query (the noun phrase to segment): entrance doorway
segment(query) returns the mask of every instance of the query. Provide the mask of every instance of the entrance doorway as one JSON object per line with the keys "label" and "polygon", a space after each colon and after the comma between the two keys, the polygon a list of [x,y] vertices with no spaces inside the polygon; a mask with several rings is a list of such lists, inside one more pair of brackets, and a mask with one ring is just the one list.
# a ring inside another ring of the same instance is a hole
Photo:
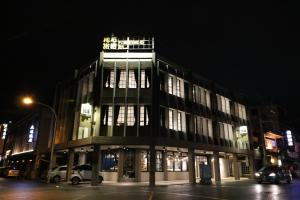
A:
{"label": "entrance doorway", "polygon": [[136,176],[135,171],[135,149],[127,149],[124,153],[124,158],[123,175],[123,180],[126,181],[134,181]]}
{"label": "entrance doorway", "polygon": [[201,177],[201,173],[202,173],[201,169],[201,165],[206,165],[208,164],[207,157],[207,156],[196,155],[195,158],[195,171],[196,179],[200,179]]}

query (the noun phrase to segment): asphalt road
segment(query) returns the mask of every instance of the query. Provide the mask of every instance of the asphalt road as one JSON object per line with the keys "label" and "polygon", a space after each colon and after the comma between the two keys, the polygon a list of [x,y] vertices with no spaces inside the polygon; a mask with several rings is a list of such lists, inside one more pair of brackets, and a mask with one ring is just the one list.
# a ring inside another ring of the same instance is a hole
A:
{"label": "asphalt road", "polygon": [[31,200],[97,200],[126,200],[128,199],[133,200],[148,199],[155,200],[159,199],[174,200],[197,199],[214,200],[233,200],[237,199],[248,200],[269,200],[279,200],[300,199],[300,180],[295,180],[291,185],[282,183],[278,185],[272,184],[258,184],[250,180],[224,183],[220,186],[212,185],[193,185],[187,184],[163,186],[157,186],[153,188],[146,186],[131,186],[104,184],[92,187],[88,184],[82,184],[75,186],[64,183],[56,185],[54,184],[48,184],[37,181],[29,181],[0,178],[0,200],[18,200],[22,199]]}

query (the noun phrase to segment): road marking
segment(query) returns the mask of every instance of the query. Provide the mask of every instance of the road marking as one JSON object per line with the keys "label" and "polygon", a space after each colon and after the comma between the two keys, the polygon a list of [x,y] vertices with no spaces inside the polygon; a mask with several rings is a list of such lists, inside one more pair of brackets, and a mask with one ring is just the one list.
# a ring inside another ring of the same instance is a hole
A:
{"label": "road marking", "polygon": [[[160,192],[155,192],[157,193],[164,194],[175,195],[182,196],[197,197],[209,199],[222,200],[230,200],[228,199],[227,199],[216,197],[209,196],[199,195],[186,194],[180,193],[176,193]],[[150,200],[150,196],[149,199]]]}
{"label": "road marking", "polygon": [[150,200],[152,200],[153,196],[153,192],[150,192],[149,199]]}

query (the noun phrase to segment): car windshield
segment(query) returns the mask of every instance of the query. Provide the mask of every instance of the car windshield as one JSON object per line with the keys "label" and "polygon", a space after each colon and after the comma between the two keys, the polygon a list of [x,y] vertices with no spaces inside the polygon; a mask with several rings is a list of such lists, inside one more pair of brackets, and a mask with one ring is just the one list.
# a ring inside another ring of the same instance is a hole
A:
{"label": "car windshield", "polygon": [[277,166],[266,166],[268,167],[264,167],[259,170],[260,172],[269,171],[278,171],[279,169],[279,167]]}

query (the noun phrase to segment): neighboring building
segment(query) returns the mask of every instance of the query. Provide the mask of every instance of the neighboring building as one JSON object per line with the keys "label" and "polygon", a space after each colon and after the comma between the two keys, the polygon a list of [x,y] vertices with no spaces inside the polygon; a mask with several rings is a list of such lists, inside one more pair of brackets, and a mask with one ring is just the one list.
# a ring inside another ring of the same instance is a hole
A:
{"label": "neighboring building", "polygon": [[248,177],[253,175],[253,152],[250,148],[247,111],[244,98],[220,86],[197,75],[193,72],[175,64],[158,55],[154,51],[154,38],[118,38],[113,36],[104,38],[103,45],[103,50],[97,60],[88,66],[77,71],[73,79],[62,84],[57,95],[57,102],[55,106],[58,112],[58,117],[56,135],[56,152],[68,152],[68,175],[73,164],[91,163],[94,170],[92,184],[96,183],[98,169],[101,169],[104,180],[117,182],[132,181],[144,182],[148,180],[150,185],[154,185],[155,181],[188,180],[194,183],[201,176],[200,164],[210,165],[216,182],[220,182],[222,178],[231,177],[238,179],[242,176]]}
{"label": "neighboring building", "polygon": [[[38,176],[42,173],[42,170],[47,170],[49,159],[49,152],[51,132],[51,113],[46,109],[34,110],[31,114],[30,114],[16,122],[9,124],[5,135],[2,129],[1,134],[2,139],[1,143],[3,143],[1,154],[2,159],[1,166],[11,166],[15,167],[21,171],[21,175],[25,178],[34,178]],[[5,126],[2,123],[2,127]]]}
{"label": "neighboring building", "polygon": [[286,126],[284,122],[284,118],[286,118],[286,115],[280,107],[276,105],[262,105],[258,106],[252,107],[250,113],[251,125],[253,133],[253,140],[255,165],[255,169],[257,170],[264,166],[269,165],[290,166],[300,158],[297,152],[297,143],[294,136],[295,132],[290,130],[290,127]]}

